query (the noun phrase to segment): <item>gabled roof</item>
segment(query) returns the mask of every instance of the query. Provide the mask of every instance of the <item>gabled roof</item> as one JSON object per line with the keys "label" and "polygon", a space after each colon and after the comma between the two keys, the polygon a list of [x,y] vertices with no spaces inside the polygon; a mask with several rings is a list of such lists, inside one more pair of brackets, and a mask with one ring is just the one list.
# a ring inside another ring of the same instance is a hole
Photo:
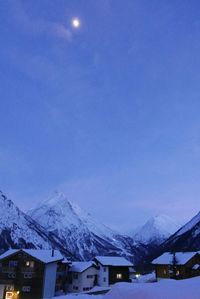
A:
{"label": "gabled roof", "polygon": [[72,272],[76,272],[80,273],[83,272],[89,268],[92,267],[96,266],[94,262],[90,261],[86,262],[72,262],[72,264],[69,271]]}
{"label": "gabled roof", "polygon": [[0,255],[0,260],[12,255],[13,255],[19,251],[19,249],[10,249],[4,252],[4,253]]}
{"label": "gabled roof", "polygon": [[[200,252],[177,252],[175,253],[176,261],[177,265],[183,265],[187,263],[192,257],[199,253]],[[157,258],[152,261],[152,264],[172,265],[173,263],[173,254],[169,252],[166,252]]]}
{"label": "gabled roof", "polygon": [[49,263],[63,260],[63,256],[61,255],[60,251],[56,250],[54,250],[54,253],[52,257],[52,250],[48,250],[32,249],[10,249],[1,255],[0,256],[0,260],[1,260],[15,254],[16,253],[21,251],[28,254],[29,255],[46,264],[47,263]]}
{"label": "gabled roof", "polygon": [[96,260],[102,265],[105,266],[126,266],[131,267],[134,265],[129,261],[124,258],[125,257],[113,256],[96,256],[95,259]]}

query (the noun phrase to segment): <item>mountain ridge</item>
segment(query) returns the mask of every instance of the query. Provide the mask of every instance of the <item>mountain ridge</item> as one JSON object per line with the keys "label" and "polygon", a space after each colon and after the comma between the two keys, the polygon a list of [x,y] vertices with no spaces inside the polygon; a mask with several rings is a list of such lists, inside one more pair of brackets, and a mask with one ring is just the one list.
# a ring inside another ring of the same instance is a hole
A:
{"label": "mountain ridge", "polygon": [[66,247],[70,249],[71,252],[79,252],[79,259],[89,259],[100,253],[109,254],[128,256],[132,260],[133,250],[139,254],[139,250],[133,244],[133,240],[129,237],[121,234],[109,228],[94,218],[88,213],[83,210],[76,204],[71,201],[62,193],[56,192],[53,196],[39,204],[36,208],[29,211],[28,213],[33,219],[44,227],[49,232],[58,235],[62,240]]}
{"label": "mountain ridge", "polygon": [[176,232],[165,241],[162,245],[162,246],[165,250],[176,251],[191,251],[200,250],[200,212],[184,225]]}

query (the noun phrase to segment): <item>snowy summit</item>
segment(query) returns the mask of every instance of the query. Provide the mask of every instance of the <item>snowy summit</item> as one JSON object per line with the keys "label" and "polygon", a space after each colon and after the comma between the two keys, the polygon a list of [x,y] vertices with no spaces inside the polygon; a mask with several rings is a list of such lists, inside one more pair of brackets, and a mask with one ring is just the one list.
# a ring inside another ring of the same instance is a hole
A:
{"label": "snowy summit", "polygon": [[153,243],[158,245],[160,244],[168,238],[180,228],[180,225],[173,221],[169,216],[165,215],[159,215],[149,219],[137,232],[133,235],[134,240],[141,243],[146,244]]}

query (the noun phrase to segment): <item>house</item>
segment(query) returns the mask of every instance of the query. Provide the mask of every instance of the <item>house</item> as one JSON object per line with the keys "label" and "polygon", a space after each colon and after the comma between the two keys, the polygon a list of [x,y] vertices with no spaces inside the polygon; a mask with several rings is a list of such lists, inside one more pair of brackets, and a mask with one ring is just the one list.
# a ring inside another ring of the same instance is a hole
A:
{"label": "house", "polygon": [[63,258],[60,252],[56,250],[44,250],[22,249],[11,249],[0,255],[0,299],[43,299],[52,298],[55,293],[56,278],[57,268],[57,264],[63,260]]}
{"label": "house", "polygon": [[200,256],[199,252],[178,252],[174,253],[166,252],[154,260],[153,259],[152,263],[155,267],[155,270],[157,279],[164,278],[184,279],[196,276],[200,276]]}
{"label": "house", "polygon": [[108,287],[108,286],[118,282],[129,282],[130,280],[130,270],[133,266],[134,265],[123,257],[113,256],[97,256],[93,259],[98,267],[98,274],[97,285],[103,287]]}
{"label": "house", "polygon": [[69,270],[71,265],[71,261],[66,258],[61,261],[58,262],[57,265],[56,279],[55,294],[58,295],[64,293],[65,293],[68,291],[69,275]]}
{"label": "house", "polygon": [[97,283],[97,274],[98,272],[97,267],[95,263],[91,261],[87,261],[89,262],[72,262],[69,272],[69,282],[68,291],[71,292],[77,292],[75,293],[81,292],[85,292],[91,290]]}

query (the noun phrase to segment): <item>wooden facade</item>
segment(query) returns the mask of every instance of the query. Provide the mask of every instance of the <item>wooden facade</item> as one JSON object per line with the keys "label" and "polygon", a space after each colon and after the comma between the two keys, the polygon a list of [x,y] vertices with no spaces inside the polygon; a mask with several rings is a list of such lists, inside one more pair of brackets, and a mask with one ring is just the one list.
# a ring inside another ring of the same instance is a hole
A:
{"label": "wooden facade", "polygon": [[97,285],[100,286],[107,287],[118,282],[130,282],[130,267],[131,269],[133,267],[132,263],[131,263],[124,258],[123,257],[109,256],[105,257],[99,256],[94,259],[95,262],[98,268],[98,274]]}
{"label": "wooden facade", "polygon": [[43,263],[29,256],[25,252],[20,251],[2,260],[0,264],[0,284],[5,286],[4,293],[4,298],[9,297],[8,292],[13,293],[13,297],[14,296],[20,299],[29,299],[42,298],[43,285],[44,267]]}
{"label": "wooden facade", "polygon": [[178,263],[158,264],[154,264],[156,276],[158,279],[161,278],[183,279],[190,278],[197,276],[200,276],[200,257],[199,253],[196,253],[189,259],[184,263]]}
{"label": "wooden facade", "polygon": [[[28,250],[10,250],[11,254],[6,255],[2,255],[0,259],[0,284],[1,292],[0,299],[37,299],[50,298],[55,295],[56,282],[57,266],[58,262],[51,253],[51,250],[47,250],[43,256],[44,260],[36,258],[36,257],[27,253]],[[41,250],[33,250],[35,255],[40,256]]]}
{"label": "wooden facade", "polygon": [[109,285],[116,284],[114,283],[121,282],[128,282],[130,281],[129,276],[129,267],[119,266],[110,266],[109,269]]}

